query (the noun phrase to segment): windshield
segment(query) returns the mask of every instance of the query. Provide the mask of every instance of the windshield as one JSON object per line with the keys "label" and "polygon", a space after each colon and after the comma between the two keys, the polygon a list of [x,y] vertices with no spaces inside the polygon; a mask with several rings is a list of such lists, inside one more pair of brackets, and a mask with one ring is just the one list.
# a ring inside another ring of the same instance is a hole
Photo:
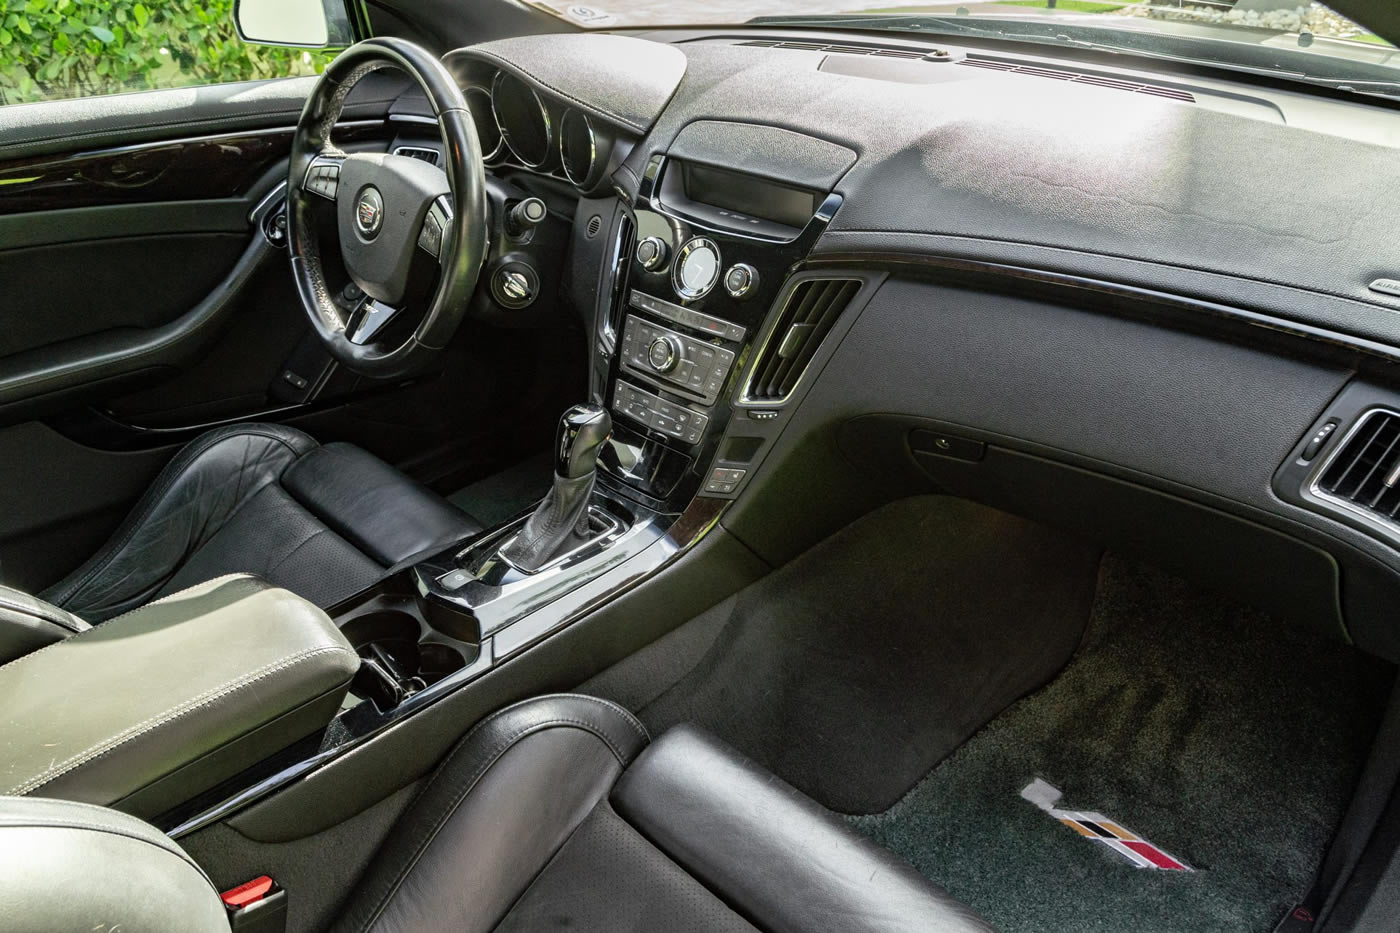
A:
{"label": "windshield", "polygon": [[823,26],[883,30],[975,39],[1007,39],[1137,54],[1242,69],[1368,93],[1400,96],[1400,52],[1390,43],[1320,3],[1301,4],[1294,0],[1206,0],[1196,3],[1157,0],[992,0],[877,6],[882,0],[604,0],[589,4],[573,4],[555,0],[534,0],[534,5],[584,28],[613,28],[761,23],[777,26]]}

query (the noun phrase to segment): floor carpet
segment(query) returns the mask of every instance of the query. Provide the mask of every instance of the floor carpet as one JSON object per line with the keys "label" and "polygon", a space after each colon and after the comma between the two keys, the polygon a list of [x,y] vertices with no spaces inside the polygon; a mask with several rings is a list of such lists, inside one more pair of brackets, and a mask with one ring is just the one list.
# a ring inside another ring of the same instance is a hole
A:
{"label": "floor carpet", "polygon": [[552,455],[547,452],[532,457],[510,468],[465,487],[447,497],[450,502],[470,514],[488,529],[504,522],[540,500],[550,489],[553,470]]}
{"label": "floor carpet", "polygon": [[[1170,577],[1111,556],[1105,559],[1087,644],[1061,676],[990,723],[887,812],[852,822],[984,914],[1003,933],[1269,931],[1305,890],[1347,802],[1380,716],[1395,668],[1340,645],[1322,642]],[[1036,777],[1065,793],[1060,808],[1100,812],[1198,869],[1191,874],[1136,869],[1100,844],[1085,839],[1018,795]]]}
{"label": "floor carpet", "polygon": [[653,734],[684,720],[706,728],[833,810],[871,814],[891,806],[936,764],[1014,701],[1047,682],[1073,656],[1089,619],[1098,562],[1098,550],[1056,531],[967,501],[933,496],[902,500],[877,510],[712,610],[699,624],[708,626],[708,649],[692,669],[638,712]]}

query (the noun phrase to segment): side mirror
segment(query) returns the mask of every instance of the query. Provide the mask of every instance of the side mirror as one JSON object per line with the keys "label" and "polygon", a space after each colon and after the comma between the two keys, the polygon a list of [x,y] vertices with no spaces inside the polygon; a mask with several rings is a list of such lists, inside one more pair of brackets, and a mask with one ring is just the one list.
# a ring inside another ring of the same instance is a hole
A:
{"label": "side mirror", "polygon": [[356,41],[354,25],[348,3],[357,0],[235,0],[233,15],[238,34],[243,41],[253,44],[324,49],[339,49],[348,47]]}

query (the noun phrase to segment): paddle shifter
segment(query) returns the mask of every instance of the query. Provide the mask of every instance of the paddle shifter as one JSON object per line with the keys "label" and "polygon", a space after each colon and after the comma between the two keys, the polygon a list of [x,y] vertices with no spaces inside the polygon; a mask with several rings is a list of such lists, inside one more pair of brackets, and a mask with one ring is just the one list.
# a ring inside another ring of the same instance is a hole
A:
{"label": "paddle shifter", "polygon": [[610,414],[599,405],[577,405],[567,411],[560,420],[555,451],[556,462],[552,488],[516,536],[500,553],[511,563],[524,572],[537,571],[555,557],[586,541],[590,524],[588,508],[595,482],[597,458],[612,429]]}

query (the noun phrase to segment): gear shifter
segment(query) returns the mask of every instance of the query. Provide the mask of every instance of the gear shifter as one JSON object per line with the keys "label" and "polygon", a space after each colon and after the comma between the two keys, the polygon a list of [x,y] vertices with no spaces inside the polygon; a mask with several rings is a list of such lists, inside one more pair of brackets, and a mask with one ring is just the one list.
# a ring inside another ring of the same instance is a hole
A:
{"label": "gear shifter", "polygon": [[513,540],[502,549],[501,555],[519,569],[528,573],[537,571],[555,557],[587,539],[589,528],[588,506],[595,482],[597,458],[612,429],[610,414],[599,405],[577,405],[566,412],[560,420],[555,451],[556,462],[552,488]]}

